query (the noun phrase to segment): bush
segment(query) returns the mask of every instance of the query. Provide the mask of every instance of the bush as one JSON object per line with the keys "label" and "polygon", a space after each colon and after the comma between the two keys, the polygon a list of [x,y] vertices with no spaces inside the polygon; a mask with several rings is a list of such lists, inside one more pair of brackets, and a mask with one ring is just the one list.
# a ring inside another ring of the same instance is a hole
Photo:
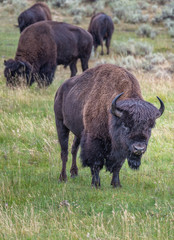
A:
{"label": "bush", "polygon": [[138,13],[131,14],[125,17],[125,22],[134,24],[137,23],[146,23],[149,19],[149,15],[142,15],[142,13],[140,12]]}
{"label": "bush", "polygon": [[147,43],[141,42],[137,42],[133,40],[129,40],[126,44],[126,42],[117,43],[119,42],[114,41],[113,43],[113,47],[115,52],[120,55],[126,56],[130,55],[137,56],[144,56],[149,54],[152,53],[153,48],[152,47],[152,46]]}
{"label": "bush", "polygon": [[151,2],[163,5],[168,3],[170,1],[168,0],[151,0]]}
{"label": "bush", "polygon": [[163,21],[163,19],[162,15],[159,14],[157,15],[153,18],[152,17],[151,23],[154,24],[158,24]]}
{"label": "bush", "polygon": [[173,39],[174,35],[174,26],[172,27],[170,27],[168,31],[168,32],[171,38],[172,37]]}
{"label": "bush", "polygon": [[120,22],[120,21],[116,16],[112,19],[115,24],[119,24]]}
{"label": "bush", "polygon": [[82,22],[82,16],[78,15],[73,18],[73,23],[78,25],[79,24]]}
{"label": "bush", "polygon": [[10,13],[14,13],[15,11],[15,14],[19,14],[22,11],[27,7],[27,0],[22,1],[18,0],[5,0],[7,1],[3,1],[4,6],[4,10]]}
{"label": "bush", "polygon": [[52,0],[51,3],[52,5],[58,7],[63,8],[67,6],[67,1],[65,0]]}
{"label": "bush", "polygon": [[115,9],[114,8],[114,13],[117,18],[121,20],[124,20],[126,16],[126,11],[125,7],[119,7]]}
{"label": "bush", "polygon": [[164,25],[168,28],[168,32],[171,37],[174,37],[174,21],[170,20],[172,19],[167,19],[164,21]]}
{"label": "bush", "polygon": [[153,54],[150,54],[145,57],[145,59],[149,61],[152,65],[163,64],[164,64],[166,60],[162,53],[157,53]]}
{"label": "bush", "polygon": [[143,37],[148,37],[154,39],[156,37],[157,33],[155,30],[153,30],[151,26],[147,24],[143,24],[145,25],[141,25],[136,32],[137,35]]}

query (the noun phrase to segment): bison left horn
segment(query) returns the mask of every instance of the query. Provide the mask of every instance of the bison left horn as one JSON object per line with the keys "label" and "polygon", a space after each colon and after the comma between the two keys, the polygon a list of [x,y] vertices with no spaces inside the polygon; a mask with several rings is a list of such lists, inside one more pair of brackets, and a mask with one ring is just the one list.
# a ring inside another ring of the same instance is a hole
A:
{"label": "bison left horn", "polygon": [[121,111],[117,109],[116,104],[117,100],[125,93],[123,92],[121,93],[115,97],[115,98],[112,102],[111,108],[111,112],[112,114],[118,116],[116,117],[121,117],[122,116],[122,112]]}
{"label": "bison left horn", "polygon": [[161,116],[163,114],[165,107],[163,102],[157,95],[157,99],[158,99],[160,103],[160,107],[159,112],[161,114],[157,115],[157,118]]}

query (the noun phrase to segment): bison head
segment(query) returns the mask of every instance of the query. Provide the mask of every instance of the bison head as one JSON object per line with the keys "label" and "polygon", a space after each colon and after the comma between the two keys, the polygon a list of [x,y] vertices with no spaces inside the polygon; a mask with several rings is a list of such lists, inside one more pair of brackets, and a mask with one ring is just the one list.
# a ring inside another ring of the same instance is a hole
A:
{"label": "bison head", "polygon": [[[123,158],[127,158],[129,166],[133,169],[138,169],[141,163],[142,154],[146,151],[152,128],[155,126],[155,120],[163,114],[164,110],[164,105],[161,99],[157,97],[161,105],[159,110],[152,104],[141,99],[129,99],[117,101],[123,93],[121,93],[113,100],[111,109],[112,117],[112,125],[110,133],[112,139],[113,151],[118,151]],[[118,156],[118,152],[116,155]]]}
{"label": "bison head", "polygon": [[10,86],[16,86],[20,85],[25,82],[25,83],[29,84],[30,82],[31,65],[27,63],[22,61],[17,61],[12,59],[8,59],[10,60],[4,61],[5,68],[4,73],[4,75],[7,81],[7,85]]}

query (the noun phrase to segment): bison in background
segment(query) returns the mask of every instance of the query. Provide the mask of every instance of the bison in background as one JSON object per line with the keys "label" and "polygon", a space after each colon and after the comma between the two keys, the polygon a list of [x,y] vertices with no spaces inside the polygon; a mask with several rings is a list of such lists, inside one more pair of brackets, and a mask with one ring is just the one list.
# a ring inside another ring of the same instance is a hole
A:
{"label": "bison in background", "polygon": [[52,20],[51,14],[50,10],[46,4],[40,2],[35,4],[28,9],[24,11],[19,15],[18,20],[18,27],[20,28],[20,32],[21,32],[27,27],[30,25],[40,21],[47,20]]}
{"label": "bison in background", "polygon": [[114,29],[114,25],[112,20],[111,17],[103,13],[98,13],[93,16],[92,17],[89,25],[88,30],[91,34],[93,36],[94,52],[100,44],[101,46],[101,55],[105,54],[104,53],[103,48],[103,42],[105,39],[105,43],[107,50],[107,54],[109,54],[109,51],[111,39]]}
{"label": "bison in background", "polygon": [[76,156],[78,148],[81,143],[81,158],[83,166],[90,167],[92,175],[92,185],[100,186],[100,182],[99,171],[105,166],[113,175],[111,183],[114,187],[121,186],[119,178],[120,170],[127,157],[129,166],[133,169],[138,169],[141,163],[141,158],[144,152],[146,151],[152,128],[155,126],[155,121],[163,114],[164,108],[163,102],[157,97],[160,103],[160,110],[153,105],[143,99],[138,81],[131,73],[122,68],[115,65],[108,64],[104,64],[88,70],[78,76],[71,78],[62,84],[56,93],[54,107],[56,124],[58,136],[61,148],[62,170],[60,176],[60,180],[64,182],[67,178],[66,173],[66,163],[68,159],[68,140],[70,130],[75,136],[72,148],[72,159],[71,176],[77,175],[78,171],[76,163]]}
{"label": "bison in background", "polygon": [[25,80],[26,84],[30,86],[36,81],[38,82],[39,86],[47,86],[52,83],[57,64],[67,66],[69,65],[71,72],[71,76],[76,75],[77,71],[76,65],[78,58],[80,58],[83,72],[88,68],[88,62],[92,48],[92,42],[93,42],[91,34],[82,28],[65,23],[61,22],[49,21],[43,21],[33,24],[25,29],[22,33],[20,37],[15,59],[10,59],[4,62],[5,67],[4,74],[7,80],[7,85],[15,86],[20,84],[21,78]]}

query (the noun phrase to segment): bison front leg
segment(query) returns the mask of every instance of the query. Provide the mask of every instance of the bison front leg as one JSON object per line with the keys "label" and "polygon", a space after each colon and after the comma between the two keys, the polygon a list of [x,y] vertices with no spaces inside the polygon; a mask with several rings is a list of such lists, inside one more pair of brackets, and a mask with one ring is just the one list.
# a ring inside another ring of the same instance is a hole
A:
{"label": "bison front leg", "polygon": [[110,41],[111,39],[109,37],[105,40],[107,41],[105,42],[107,50],[107,54],[109,55]]}
{"label": "bison front leg", "polygon": [[81,143],[81,157],[82,163],[84,167],[86,166],[90,167],[92,176],[92,186],[95,186],[96,188],[100,186],[100,180],[99,173],[101,169],[102,169],[104,164],[105,148],[105,143],[100,139],[95,138],[89,134],[84,132],[82,136]]}
{"label": "bison front leg", "polygon": [[119,175],[119,171],[121,170],[114,170],[113,173],[111,184],[112,186],[116,188],[117,187],[122,187],[120,183]]}
{"label": "bison front leg", "polygon": [[87,58],[81,58],[81,63],[82,69],[84,72],[87,68],[88,70],[88,65],[89,57],[85,57]]}
{"label": "bison front leg", "polygon": [[100,187],[100,178],[99,174],[100,168],[99,166],[94,166],[92,167],[91,168],[92,180],[91,185],[96,187],[96,188]]}

